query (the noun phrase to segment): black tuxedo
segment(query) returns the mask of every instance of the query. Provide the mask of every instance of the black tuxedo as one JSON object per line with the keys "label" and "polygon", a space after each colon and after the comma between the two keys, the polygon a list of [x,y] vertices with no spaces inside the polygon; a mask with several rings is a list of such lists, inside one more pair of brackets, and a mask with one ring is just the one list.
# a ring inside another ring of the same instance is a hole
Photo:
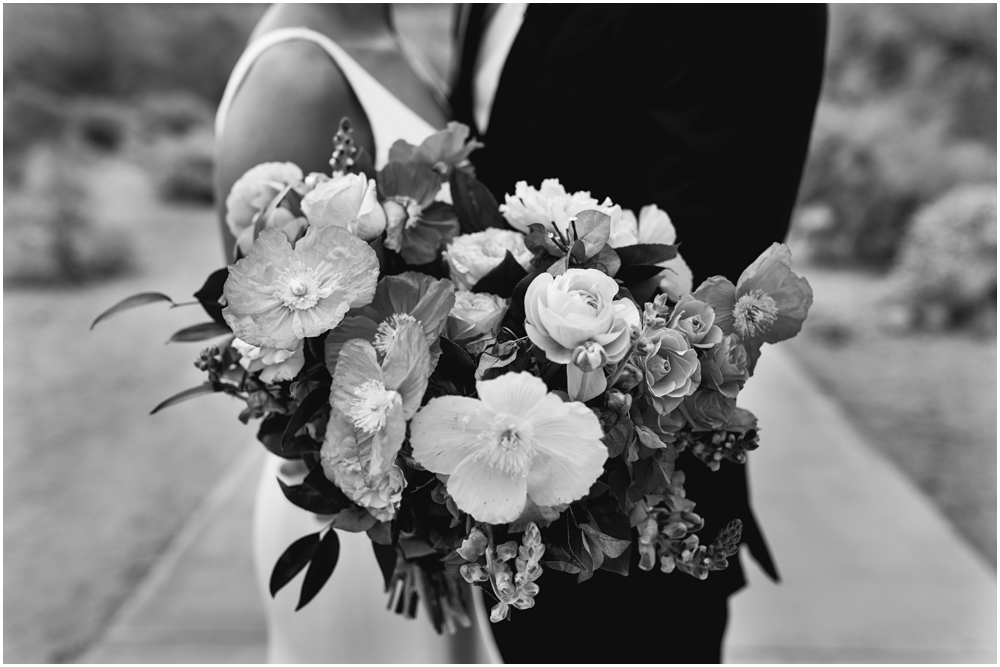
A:
{"label": "black tuxedo", "polygon": [[[709,275],[722,274],[734,280],[770,243],[784,239],[801,177],[823,71],[827,15],[825,6],[609,5],[530,5],[500,79],[483,148],[472,156],[479,178],[501,202],[519,179],[537,187],[544,178],[558,178],[568,191],[585,190],[637,212],[653,202],[672,216],[681,244],[681,252],[695,274],[695,286]],[[682,573],[641,572],[634,561],[628,578],[604,571],[579,586],[573,576],[545,570],[534,610],[512,612],[512,620],[492,627],[507,662],[718,662],[727,613],[727,597],[745,584],[739,559],[731,559],[729,568],[700,581]],[[745,467],[726,463],[715,473],[693,459],[685,457],[686,489],[707,524],[699,536],[708,542],[734,517],[744,521],[743,540],[766,570],[777,576],[749,503]],[[472,18],[452,99],[457,119],[472,126],[472,65],[480,33]],[[767,425],[763,425],[763,451],[765,456]]]}

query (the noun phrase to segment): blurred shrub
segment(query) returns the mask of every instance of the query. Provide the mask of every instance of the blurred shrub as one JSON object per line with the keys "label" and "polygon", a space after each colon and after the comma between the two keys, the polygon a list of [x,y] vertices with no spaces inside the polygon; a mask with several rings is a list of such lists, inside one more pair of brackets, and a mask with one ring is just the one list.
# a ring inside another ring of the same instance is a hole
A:
{"label": "blurred shrub", "polygon": [[843,107],[832,103],[823,107],[817,117],[809,160],[799,199],[806,207],[800,211],[793,227],[794,235],[805,238],[809,256],[828,265],[858,263],[880,267],[890,266],[914,213],[921,206],[960,184],[996,182],[996,152],[981,142],[961,140],[949,134],[946,122],[940,119],[921,122],[912,118],[904,105],[897,102],[870,103],[862,108]]}
{"label": "blurred shrub", "polygon": [[140,102],[142,129],[144,139],[150,140],[165,136],[182,136],[201,128],[213,126],[214,108],[202,97],[183,91],[162,91],[148,94]]}
{"label": "blurred shrub", "polygon": [[995,186],[968,186],[955,189],[923,209],[916,215],[903,243],[898,260],[890,278],[891,323],[908,328],[940,329],[952,326],[970,326],[995,333],[997,308],[997,191]]}
{"label": "blurred shrub", "polygon": [[36,85],[63,94],[82,93],[129,97],[150,90],[175,89],[190,91],[216,105],[231,70],[243,49],[252,28],[266,7],[262,5],[228,4],[26,4],[4,6],[4,82],[31,81]]}
{"label": "blurred shrub", "polygon": [[827,74],[799,202],[805,205],[793,225],[793,238],[804,245],[815,260],[830,264],[861,264],[883,268],[890,267],[915,211],[959,184],[996,182],[996,5],[838,5],[831,7],[831,27]]}
{"label": "blurred shrub", "polygon": [[203,128],[198,131],[192,132],[180,138],[165,139],[157,143],[154,148],[155,160],[153,167],[159,193],[162,198],[168,201],[210,204],[214,201],[213,172],[213,136],[210,130]]}
{"label": "blurred shrub", "polygon": [[24,161],[22,188],[5,188],[3,223],[4,230],[3,261],[5,283],[50,283],[78,284],[82,281],[116,275],[130,268],[131,251],[127,238],[118,230],[97,224],[90,215],[87,177],[88,159],[84,151],[63,142],[52,144],[39,144],[29,151]]}

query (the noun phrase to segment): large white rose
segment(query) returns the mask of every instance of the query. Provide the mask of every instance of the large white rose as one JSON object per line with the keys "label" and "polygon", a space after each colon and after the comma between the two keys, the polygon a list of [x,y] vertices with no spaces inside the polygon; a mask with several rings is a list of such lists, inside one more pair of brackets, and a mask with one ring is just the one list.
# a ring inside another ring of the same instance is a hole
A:
{"label": "large white rose", "polygon": [[484,276],[501,263],[509,250],[522,267],[527,268],[533,254],[526,248],[523,235],[519,232],[494,228],[489,228],[483,231],[456,237],[446,248],[445,258],[449,266],[451,280],[462,290],[469,290]]}
{"label": "large white rose", "polygon": [[474,293],[467,291],[457,291],[455,297],[455,304],[448,317],[446,328],[446,336],[453,341],[462,341],[474,339],[497,330],[507,310],[507,300],[495,295],[482,293]]}
{"label": "large white rose", "polygon": [[[249,170],[234,183],[226,200],[226,223],[243,253],[247,253],[253,242],[254,219],[257,214],[265,209],[276,196],[288,185],[299,185],[303,179],[303,173],[297,165],[289,162],[270,162],[257,165]],[[265,226],[284,230],[290,241],[294,241],[306,222],[300,218],[295,218],[287,209],[279,208],[265,221]]]}
{"label": "large white rose", "polygon": [[[662,244],[671,245],[676,243],[676,230],[666,212],[653,205],[647,205],[642,208],[637,220],[632,210],[624,209],[618,222],[613,220],[609,245],[615,248],[641,243],[646,244]],[[665,269],[660,275],[660,289],[671,296],[674,301],[679,300],[682,295],[690,293],[693,288],[693,274],[683,258],[679,253],[674,258],[658,264]]]}
{"label": "large white rose", "polygon": [[540,224],[549,229],[555,229],[567,236],[571,219],[584,210],[597,210],[610,216],[613,228],[616,220],[622,217],[622,209],[606,198],[601,204],[586,191],[568,193],[557,179],[545,179],[539,189],[529,186],[523,181],[516,183],[514,195],[506,194],[505,203],[500,206],[500,211],[511,226],[525,233],[530,232],[530,224]]}
{"label": "large white rose", "polygon": [[386,227],[386,215],[378,201],[375,181],[360,174],[340,174],[330,179],[317,183],[305,196],[302,201],[302,209],[310,223],[315,226],[335,225],[346,228],[363,240],[370,241],[380,236]]}

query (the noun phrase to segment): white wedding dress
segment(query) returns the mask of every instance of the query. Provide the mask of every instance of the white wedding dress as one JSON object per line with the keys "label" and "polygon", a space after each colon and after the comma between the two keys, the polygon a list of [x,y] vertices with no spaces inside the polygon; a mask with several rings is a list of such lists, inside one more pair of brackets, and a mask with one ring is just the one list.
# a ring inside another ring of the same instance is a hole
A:
{"label": "white wedding dress", "polygon": [[[253,550],[257,581],[265,610],[268,633],[268,663],[448,663],[460,657],[463,661],[498,662],[498,654],[480,607],[475,628],[459,640],[437,634],[422,609],[413,621],[386,609],[388,598],[384,591],[383,578],[367,535],[339,531],[341,550],[336,570],[316,597],[300,611],[294,611],[305,572],[301,573],[272,599],[267,589],[271,571],[282,552],[297,539],[320,530],[326,522],[288,502],[280,490],[277,477],[289,484],[300,483],[305,472],[268,452],[257,493],[253,526]],[[436,129],[411,110],[327,36],[304,28],[286,28],[263,34],[251,43],[233,70],[215,120],[217,137],[223,133],[226,115],[240,85],[256,58],[270,46],[295,40],[312,42],[324,50],[343,73],[365,112],[373,134],[375,149],[374,162],[377,169],[387,164],[389,148],[399,138],[417,145]],[[455,653],[460,643],[465,647],[463,652]]]}

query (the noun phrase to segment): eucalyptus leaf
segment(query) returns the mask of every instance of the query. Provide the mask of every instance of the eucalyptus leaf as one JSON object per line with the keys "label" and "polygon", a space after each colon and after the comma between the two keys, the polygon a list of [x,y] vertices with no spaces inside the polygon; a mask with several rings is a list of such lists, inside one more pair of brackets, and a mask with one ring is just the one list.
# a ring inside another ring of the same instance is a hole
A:
{"label": "eucalyptus leaf", "polygon": [[321,589],[335,569],[340,553],[340,545],[336,530],[330,528],[322,538],[313,555],[305,576],[296,610],[297,611],[310,602]]}
{"label": "eucalyptus leaf", "polygon": [[228,325],[212,321],[191,326],[183,329],[176,332],[168,339],[167,343],[176,342],[196,342],[218,337],[224,335],[231,335],[232,331]]}
{"label": "eucalyptus leaf", "polygon": [[91,331],[98,323],[127,310],[154,303],[163,302],[170,303],[172,307],[177,306],[171,298],[161,293],[153,292],[143,292],[126,298],[106,310],[97,317],[90,326]]}
{"label": "eucalyptus leaf", "polygon": [[300,538],[291,544],[282,554],[274,566],[270,579],[269,586],[270,593],[272,597],[296,576],[311,560],[320,542],[320,533],[318,532]]}
{"label": "eucalyptus leaf", "polygon": [[157,405],[150,413],[152,415],[166,408],[201,395],[219,392],[217,386],[210,382],[206,382],[201,385],[185,390],[174,395]]}

